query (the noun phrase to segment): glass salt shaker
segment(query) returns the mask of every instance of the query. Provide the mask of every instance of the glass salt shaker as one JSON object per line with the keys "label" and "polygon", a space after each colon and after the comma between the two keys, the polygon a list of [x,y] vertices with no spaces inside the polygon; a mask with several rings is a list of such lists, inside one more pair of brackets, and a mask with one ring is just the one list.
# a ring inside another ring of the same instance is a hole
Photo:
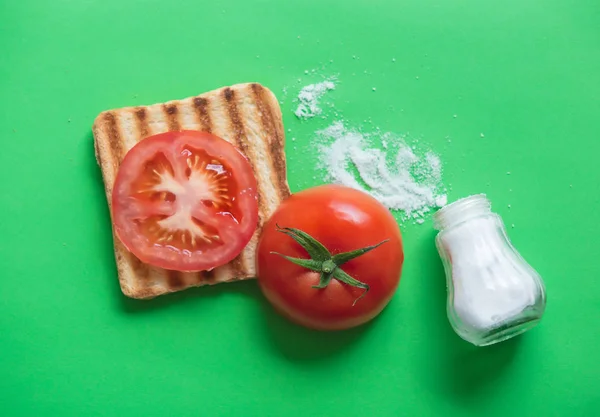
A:
{"label": "glass salt shaker", "polygon": [[439,232],[436,238],[436,245],[443,262],[446,274],[448,295],[447,302],[447,314],[450,322],[456,333],[465,340],[477,346],[485,346],[500,342],[520,334],[534,327],[540,320],[544,312],[546,301],[544,284],[540,276],[519,254],[509,240],[501,217],[491,211],[491,204],[484,194],[480,194],[461,199],[440,209],[434,216],[434,226]]}

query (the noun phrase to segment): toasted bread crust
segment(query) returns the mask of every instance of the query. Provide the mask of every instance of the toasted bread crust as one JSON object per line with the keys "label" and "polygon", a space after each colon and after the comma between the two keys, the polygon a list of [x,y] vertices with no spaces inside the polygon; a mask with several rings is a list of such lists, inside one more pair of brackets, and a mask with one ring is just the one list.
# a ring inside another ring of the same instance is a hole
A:
{"label": "toasted bread crust", "polygon": [[259,219],[258,227],[245,249],[231,262],[211,271],[193,272],[169,271],[143,263],[123,246],[114,233],[115,256],[121,289],[126,296],[134,298],[148,298],[192,287],[251,278],[255,276],[254,258],[257,243],[263,224],[281,202],[291,194],[287,182],[282,117],[278,102],[272,92],[259,84],[251,83],[226,87],[193,97],[147,106],[129,107],[101,112],[94,122],[93,129],[96,159],[101,168],[109,207],[112,201],[112,190],[119,166],[125,155],[135,144],[147,136],[168,131],[189,130],[207,131],[221,137],[239,148],[248,158],[253,168],[258,185]]}

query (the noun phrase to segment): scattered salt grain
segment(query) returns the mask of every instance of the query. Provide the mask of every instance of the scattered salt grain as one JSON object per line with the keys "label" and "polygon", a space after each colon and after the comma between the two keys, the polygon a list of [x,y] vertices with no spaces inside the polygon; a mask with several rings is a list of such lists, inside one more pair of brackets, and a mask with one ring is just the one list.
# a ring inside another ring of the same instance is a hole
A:
{"label": "scattered salt grain", "polygon": [[300,119],[306,119],[314,117],[322,113],[322,109],[319,105],[320,98],[328,91],[336,89],[332,78],[320,83],[308,85],[302,88],[297,98],[298,102],[298,105],[294,113]]}
{"label": "scattered salt grain", "polygon": [[[442,176],[442,163],[438,156],[431,151],[419,156],[400,136],[389,133],[362,133],[345,127],[343,122],[337,121],[327,128],[317,132],[317,141],[320,148],[320,165],[327,170],[326,180],[367,192],[391,210],[402,210],[404,219],[411,219],[421,225],[424,215],[436,208],[447,204],[447,195],[443,193]],[[374,144],[375,140],[380,140],[384,150],[378,149]]]}

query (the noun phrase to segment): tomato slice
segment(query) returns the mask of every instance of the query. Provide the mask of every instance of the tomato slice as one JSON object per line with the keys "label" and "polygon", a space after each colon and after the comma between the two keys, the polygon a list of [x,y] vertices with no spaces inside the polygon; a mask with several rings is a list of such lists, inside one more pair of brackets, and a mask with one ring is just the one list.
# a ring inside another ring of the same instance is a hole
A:
{"label": "tomato slice", "polygon": [[256,228],[258,219],[257,186],[252,167],[246,157],[235,147],[219,137],[205,132],[191,131],[180,131],[163,133],[148,137],[137,144],[127,153],[119,169],[113,191],[112,199],[113,221],[116,234],[126,248],[142,261],[162,268],[183,271],[195,271],[208,270],[230,262],[241,252],[251,238]]}

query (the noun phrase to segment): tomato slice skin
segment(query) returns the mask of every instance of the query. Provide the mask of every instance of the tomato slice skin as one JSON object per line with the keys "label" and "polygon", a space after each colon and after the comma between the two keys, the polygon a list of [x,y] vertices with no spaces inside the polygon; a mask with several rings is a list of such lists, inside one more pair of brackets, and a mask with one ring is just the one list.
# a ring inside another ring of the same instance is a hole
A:
{"label": "tomato slice skin", "polygon": [[[392,298],[399,283],[404,257],[401,235],[397,222],[384,206],[366,193],[338,185],[326,185],[305,190],[295,194],[283,202],[265,225],[259,241],[256,264],[258,279],[262,292],[280,314],[294,322],[303,326],[319,330],[339,330],[354,327],[369,321],[379,314]],[[309,258],[306,250],[290,237],[280,232],[279,226],[299,229],[307,233],[325,246],[333,255],[354,250],[387,241],[379,247],[344,264],[341,268],[352,277],[368,285],[371,289],[359,300],[364,291],[333,279],[325,288],[315,289],[320,280],[320,274],[293,263],[278,254],[296,258]]]}
{"label": "tomato slice skin", "polygon": [[238,149],[223,139],[209,133],[196,131],[179,131],[153,135],[137,143],[126,155],[119,168],[112,193],[112,214],[115,233],[128,250],[142,261],[161,268],[182,271],[194,271],[209,270],[232,261],[244,248],[255,232],[258,220],[257,183],[250,162]]}

